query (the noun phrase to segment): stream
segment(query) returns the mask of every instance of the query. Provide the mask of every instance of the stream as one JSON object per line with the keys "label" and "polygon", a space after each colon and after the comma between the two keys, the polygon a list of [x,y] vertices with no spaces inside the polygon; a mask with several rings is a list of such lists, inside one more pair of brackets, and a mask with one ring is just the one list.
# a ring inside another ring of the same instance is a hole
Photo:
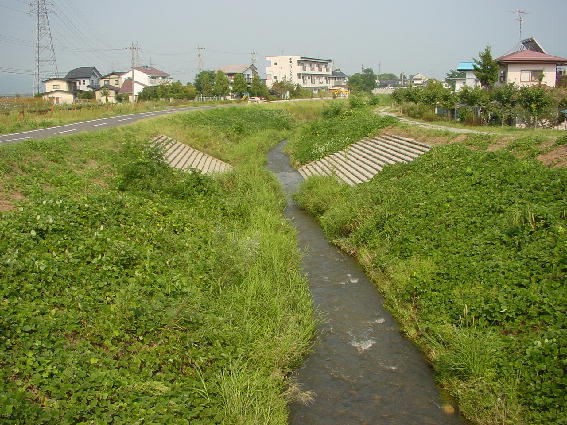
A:
{"label": "stream", "polygon": [[303,391],[312,391],[315,397],[310,404],[294,403],[290,406],[290,425],[353,425],[357,424],[380,425],[461,425],[466,423],[442,396],[434,381],[433,373],[418,348],[400,333],[399,326],[383,306],[383,299],[374,285],[367,277],[354,259],[329,243],[317,222],[294,203],[291,197],[303,179],[298,172],[289,165],[288,157],[282,151],[285,140],[268,153],[268,169],[274,173],[282,185],[288,199],[285,215],[298,229],[298,243],[303,255],[303,269],[308,278],[313,301],[321,320],[314,349],[297,373],[297,380]]}

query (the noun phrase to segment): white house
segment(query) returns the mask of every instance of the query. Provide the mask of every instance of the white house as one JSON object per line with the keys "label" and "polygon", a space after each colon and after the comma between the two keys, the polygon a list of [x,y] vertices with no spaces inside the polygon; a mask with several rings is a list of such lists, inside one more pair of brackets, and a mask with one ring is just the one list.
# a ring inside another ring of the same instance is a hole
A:
{"label": "white house", "polygon": [[428,80],[428,78],[424,75],[420,73],[416,73],[418,74],[410,75],[410,81],[413,86],[421,86],[425,84]]}
{"label": "white house", "polygon": [[53,79],[44,80],[45,90],[42,96],[45,99],[51,100],[55,104],[72,104],[74,101],[74,97],[73,90],[70,83],[66,80],[61,78],[51,78]]}
{"label": "white house", "polygon": [[68,72],[65,78],[71,85],[71,91],[83,91],[94,90],[98,88],[99,86],[100,79],[102,76],[98,70],[94,67],[80,67],[72,70]]}
{"label": "white house", "polygon": [[[122,87],[121,85],[120,94],[129,94],[132,102],[134,101],[136,96],[147,86],[155,86],[165,84],[171,84],[173,80],[171,79],[169,74],[152,67],[146,66],[142,66],[140,67],[135,67],[121,75]],[[132,78],[135,82],[132,86]],[[133,94],[132,91],[132,87],[133,85]]]}
{"label": "white house", "polygon": [[282,81],[287,81],[312,90],[315,92],[321,89],[329,89],[334,85],[335,81],[333,78],[333,61],[330,59],[323,59],[299,56],[267,56],[266,59],[271,63],[266,68],[266,85],[270,88],[276,83]]}
{"label": "white house", "polygon": [[255,65],[251,64],[252,65],[229,65],[218,69],[225,73],[228,79],[231,86],[237,73],[238,74],[243,74],[244,77],[247,83],[250,84],[254,75],[258,75],[257,68]]}
{"label": "white house", "polygon": [[455,78],[455,91],[460,91],[463,87],[467,86],[473,88],[481,85],[474,72],[474,66],[473,62],[460,62],[458,66],[457,70],[465,73],[465,78]]}
{"label": "white house", "polygon": [[551,87],[555,87],[558,79],[557,67],[561,65],[567,65],[567,58],[553,56],[543,52],[525,49],[502,56],[496,59],[500,66],[500,76],[499,80],[500,84],[504,84],[513,83],[519,86],[527,86],[541,84]]}

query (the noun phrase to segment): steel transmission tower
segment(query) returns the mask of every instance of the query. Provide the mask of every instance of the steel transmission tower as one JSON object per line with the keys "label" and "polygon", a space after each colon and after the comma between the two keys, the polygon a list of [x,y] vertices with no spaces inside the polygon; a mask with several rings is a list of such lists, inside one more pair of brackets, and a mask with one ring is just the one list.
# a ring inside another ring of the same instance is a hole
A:
{"label": "steel transmission tower", "polygon": [[36,93],[41,93],[41,88],[42,80],[48,77],[59,77],[50,26],[48,12],[48,5],[52,4],[46,0],[30,0],[30,14],[36,15],[36,38],[35,61],[35,71],[34,88]]}

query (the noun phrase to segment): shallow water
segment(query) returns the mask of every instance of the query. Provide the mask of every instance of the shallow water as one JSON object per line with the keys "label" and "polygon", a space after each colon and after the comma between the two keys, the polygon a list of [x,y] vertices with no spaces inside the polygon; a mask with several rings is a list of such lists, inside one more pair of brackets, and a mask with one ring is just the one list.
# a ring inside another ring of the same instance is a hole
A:
{"label": "shallow water", "polygon": [[458,413],[445,413],[446,404],[435,385],[433,376],[420,351],[399,333],[399,326],[383,306],[383,300],[376,288],[368,279],[354,259],[329,244],[317,222],[291,200],[291,195],[303,179],[289,164],[287,156],[281,152],[285,140],[268,153],[268,169],[276,175],[288,197],[285,213],[298,230],[298,242],[303,254],[303,268],[308,277],[314,304],[321,315],[322,321],[314,351],[297,373],[297,379],[303,390],[314,392],[314,401],[308,405],[295,403],[291,406],[290,421],[291,425],[309,425],[313,424],[338,425],[370,424],[375,425],[424,425],[428,424],[443,425],[464,424]]}

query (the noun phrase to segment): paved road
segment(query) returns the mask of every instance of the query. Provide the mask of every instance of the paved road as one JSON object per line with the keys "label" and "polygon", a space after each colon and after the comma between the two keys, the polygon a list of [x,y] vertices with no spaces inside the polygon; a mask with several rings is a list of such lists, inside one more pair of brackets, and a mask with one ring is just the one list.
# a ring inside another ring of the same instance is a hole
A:
{"label": "paved road", "polygon": [[86,131],[100,130],[132,123],[150,117],[170,114],[181,111],[198,110],[213,108],[213,106],[200,106],[198,107],[191,107],[173,108],[157,111],[151,111],[124,115],[106,118],[102,118],[59,126],[2,135],[0,135],[0,146],[7,144],[20,142],[31,139],[37,139],[55,136],[61,136],[70,134],[74,134]]}

